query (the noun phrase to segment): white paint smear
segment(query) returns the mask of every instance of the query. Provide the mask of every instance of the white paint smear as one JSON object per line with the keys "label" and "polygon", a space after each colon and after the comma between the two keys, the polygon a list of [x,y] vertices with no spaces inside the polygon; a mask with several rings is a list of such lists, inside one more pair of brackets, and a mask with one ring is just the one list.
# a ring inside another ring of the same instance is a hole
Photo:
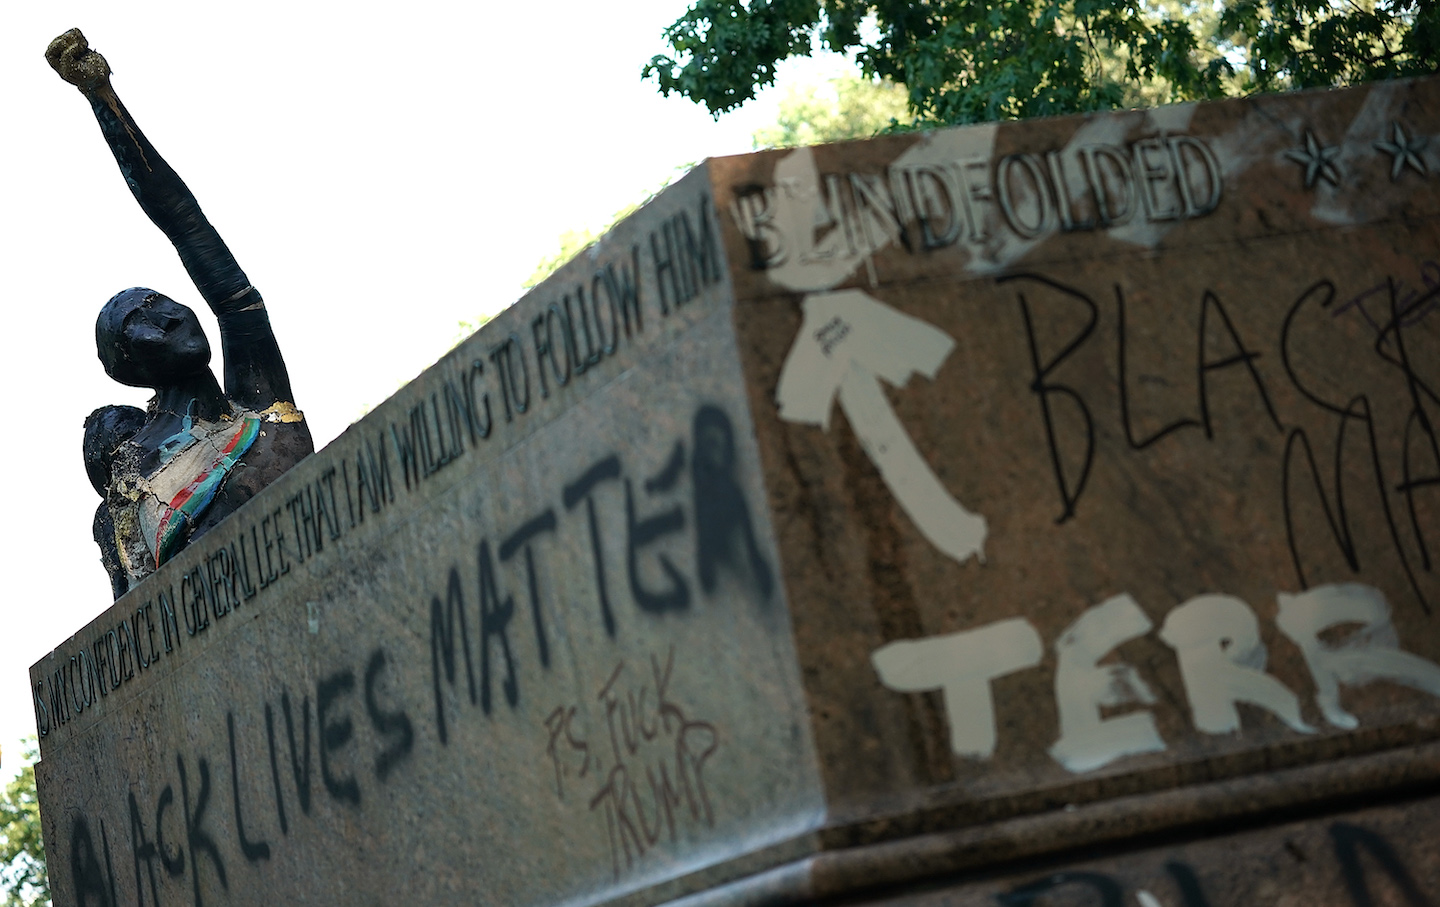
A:
{"label": "white paint smear", "polygon": [[[1317,134],[1317,140],[1325,145],[1338,145],[1339,153],[1335,161],[1341,177],[1341,186],[1334,186],[1322,179],[1317,180],[1313,189],[1312,218],[1336,225],[1355,224],[1365,219],[1364,209],[1372,200],[1351,190],[1351,176],[1367,169],[1375,169],[1391,159],[1373,147],[1373,142],[1391,137],[1391,125],[1402,107],[1407,92],[1406,86],[1381,82],[1369,87],[1363,105],[1343,135]],[[1296,132],[1303,135],[1304,130],[1301,126]]]}
{"label": "white paint smear", "polygon": [[776,394],[782,419],[827,429],[836,394],[851,363],[901,389],[915,373],[932,380],[956,344],[952,337],[935,326],[901,312],[857,289],[811,294],[802,302],[803,322],[780,373]]}
{"label": "white paint smear", "polygon": [[973,555],[983,561],[983,545],[987,535],[986,520],[962,506],[942,484],[911,439],[880,387],[880,379],[902,388],[916,372],[932,379],[954,346],[954,339],[934,326],[899,312],[856,289],[811,295],[805,300],[802,326],[782,368],[776,394],[781,419],[828,428],[833,402],[837,397],[854,432],[899,504],[923,535],[939,550],[962,564]]}
{"label": "white paint smear", "polygon": [[1118,645],[1147,633],[1153,625],[1131,596],[1122,593],[1088,609],[1054,643],[1058,659],[1055,680],[1055,695],[1060,717],[1060,737],[1048,753],[1068,770],[1077,773],[1097,769],[1122,756],[1166,750],[1150,712],[1142,711],[1107,719],[1101,718],[1100,709],[1156,702],[1154,695],[1132,666],[1122,663],[1103,665],[1096,664]]}
{"label": "white paint smear", "polygon": [[971,630],[923,639],[892,642],[874,651],[871,661],[882,684],[898,692],[941,691],[949,724],[951,749],[958,755],[984,760],[994,754],[997,736],[991,680],[1040,664],[1043,651],[1042,642],[1036,629],[1024,618],[1012,618]]}
{"label": "white paint smear", "polygon": [[[1058,153],[1072,159],[1081,149],[1097,146],[1125,147],[1127,137],[1136,130],[1148,135],[1186,131],[1196,109],[1194,104],[1179,104],[1143,111],[1109,113],[1091,118],[1079,127]],[[958,162],[984,162],[987,182],[993,172],[993,157],[998,123],[935,133],[902,154],[892,163],[892,169],[941,166]],[[979,248],[972,248],[966,267],[971,273],[993,273],[1006,268],[1055,235],[1056,229],[1048,229],[1034,238],[1019,237],[1004,220],[998,204],[982,206],[985,240]],[[1140,198],[1132,198],[1130,219],[1104,230],[1115,239],[1152,249],[1182,221],[1152,221],[1140,214]],[[1072,206],[1084,202],[1083,188],[1071,183],[1063,187]]]}
{"label": "white paint smear", "polygon": [[776,284],[795,290],[827,290],[843,282],[858,265],[893,238],[887,231],[876,245],[868,230],[857,236],[848,229],[843,211],[831,211],[822,198],[819,176],[811,149],[804,146],[786,155],[776,164],[773,174],[775,190],[770,202],[771,222],[784,243],[784,258],[767,271],[767,277]]}
{"label": "white paint smear", "polygon": [[1249,606],[1238,598],[1222,595],[1205,595],[1193,598],[1169,612],[1159,637],[1175,650],[1196,728],[1206,734],[1236,733],[1242,727],[1236,702],[1252,703],[1274,713],[1292,729],[1306,734],[1315,732],[1302,718],[1298,697],[1274,677],[1264,672],[1268,654],[1260,638],[1258,620]]}
{"label": "white paint smear", "polygon": [[[1378,681],[1390,681],[1440,697],[1440,666],[1401,649],[1384,595],[1373,587],[1354,583],[1324,585],[1293,595],[1281,593],[1278,597],[1279,611],[1276,621],[1279,628],[1300,647],[1316,684],[1316,701],[1328,723],[1348,730],[1358,726],[1358,720],[1340,705],[1340,686],[1361,686]],[[1360,624],[1359,628],[1340,641],[1330,645],[1320,638],[1323,631],[1347,624]]]}
{"label": "white paint smear", "polygon": [[[758,207],[737,203],[733,213],[742,232],[753,239],[767,237],[777,244],[776,255],[767,269],[767,277],[776,284],[796,291],[823,291],[840,285],[862,264],[900,238],[895,221],[860,204],[857,210],[844,210],[849,174],[829,175],[823,184],[810,147],[797,148],[776,161],[771,185]],[[1054,223],[1032,237],[1020,236],[1006,223],[994,194],[994,150],[1000,125],[992,123],[930,133],[900,155],[885,170],[889,173],[928,171],[932,180],[944,183],[951,216],[964,219],[977,233],[959,247],[968,250],[967,270],[978,275],[1004,270],[1057,233]],[[1191,103],[1143,111],[1117,112],[1088,118],[1057,153],[1068,159],[1094,147],[1125,149],[1127,138],[1137,132],[1150,137],[1186,132],[1196,109]],[[1129,217],[1105,230],[1113,238],[1151,249],[1184,221],[1179,218],[1155,220],[1143,215],[1140,198],[1132,197]],[[1223,147],[1223,140],[1212,138],[1210,144],[1221,143],[1214,156],[1220,173],[1232,177],[1249,165],[1249,159]],[[1056,189],[1065,193],[1071,205],[1082,204],[1086,188],[1073,181]],[[893,200],[901,216],[909,217],[910,201],[899,196]],[[1054,203],[1046,189],[1042,207]],[[915,204],[925,205],[923,191]]]}
{"label": "white paint smear", "polygon": [[863,447],[875,464],[892,493],[924,537],[940,551],[962,564],[972,556],[984,563],[983,546],[988,529],[985,518],[968,510],[952,497],[927,464],[899,421],[875,378],[852,365],[841,385],[840,402]]}

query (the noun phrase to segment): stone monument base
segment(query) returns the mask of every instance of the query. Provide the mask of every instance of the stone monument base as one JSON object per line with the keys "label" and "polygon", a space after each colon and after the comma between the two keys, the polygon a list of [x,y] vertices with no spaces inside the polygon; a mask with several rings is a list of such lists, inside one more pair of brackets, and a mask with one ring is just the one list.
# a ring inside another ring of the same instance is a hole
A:
{"label": "stone monument base", "polygon": [[1420,904],[1440,901],[1440,273],[1440,80],[948,130],[710,160],[660,195],[331,444],[289,472],[35,665],[31,677],[43,759],[36,771],[56,904],[90,905],[379,903],[561,905],[853,903],[1033,905]]}

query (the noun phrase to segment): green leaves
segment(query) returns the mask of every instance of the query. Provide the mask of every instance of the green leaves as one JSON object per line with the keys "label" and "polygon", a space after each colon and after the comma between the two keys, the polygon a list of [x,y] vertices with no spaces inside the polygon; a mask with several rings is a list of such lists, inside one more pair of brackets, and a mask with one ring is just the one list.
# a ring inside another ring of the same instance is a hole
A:
{"label": "green leaves", "polygon": [[817,0],[753,0],[748,6],[739,0],[699,0],[693,7],[663,33],[676,52],[675,57],[656,56],[642,70],[642,77],[655,77],[663,94],[678,92],[705,105],[715,115],[735,108],[754,96],[757,87],[773,84],[777,63],[791,56],[811,53],[813,34],[821,24]]}
{"label": "green leaves", "polygon": [[1418,0],[1359,0],[1342,4],[1319,0],[1234,0],[1220,16],[1220,32],[1248,51],[1247,89],[1269,90],[1329,86],[1431,73],[1440,69],[1440,14],[1431,3]]}
{"label": "green leaves", "polygon": [[[5,895],[4,907],[39,907],[50,904],[50,896],[33,766],[29,764],[8,784],[0,801],[0,885]],[[33,763],[38,754],[31,737],[25,753],[26,763]]]}
{"label": "green leaves", "polygon": [[868,79],[856,74],[830,80],[827,84],[791,88],[779,104],[776,124],[758,129],[752,136],[756,148],[785,147],[867,137],[893,130],[903,130],[909,127],[908,96],[906,91],[892,82]]}
{"label": "green leaves", "polygon": [[[863,73],[906,86],[912,117],[921,124],[953,124],[1209,98],[1251,91],[1329,85],[1437,71],[1440,66],[1440,5],[1426,0],[1122,0],[754,0],[700,0],[664,33],[675,54],[655,57],[644,70],[667,96],[674,91],[705,105],[716,116],[751,99],[758,88],[774,82],[776,64],[792,55],[808,55],[817,46],[855,54]],[[865,42],[860,25],[873,18],[877,37]]]}

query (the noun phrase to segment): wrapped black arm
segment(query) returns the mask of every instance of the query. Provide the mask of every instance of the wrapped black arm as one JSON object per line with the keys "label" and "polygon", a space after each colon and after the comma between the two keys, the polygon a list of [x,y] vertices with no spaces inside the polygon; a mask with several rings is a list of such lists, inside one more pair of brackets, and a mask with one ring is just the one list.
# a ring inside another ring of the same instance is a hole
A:
{"label": "wrapped black arm", "polygon": [[205,216],[191,191],[145,136],[106,80],[101,86],[83,90],[128,187],[147,216],[172,241],[188,273],[220,324],[227,396],[239,403],[260,411],[278,402],[294,403],[288,375],[259,292],[253,288],[224,241]]}
{"label": "wrapped black arm", "polygon": [[85,92],[107,143],[129,188],[144,212],[175,246],[188,273],[205,300],[218,315],[221,307],[233,302],[250,285],[247,277],[218,233],[208,221],[188,187],[148,140],[108,84],[95,90]]}

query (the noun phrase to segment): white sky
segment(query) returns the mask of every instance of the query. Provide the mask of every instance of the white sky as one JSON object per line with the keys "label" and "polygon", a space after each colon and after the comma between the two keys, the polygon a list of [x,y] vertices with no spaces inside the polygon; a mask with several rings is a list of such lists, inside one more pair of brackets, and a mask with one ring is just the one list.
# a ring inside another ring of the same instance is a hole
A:
{"label": "white sky", "polygon": [[[6,4],[0,15],[0,213],[0,279],[6,301],[0,380],[12,399],[0,449],[0,474],[9,477],[0,534],[8,565],[3,622],[12,645],[0,666],[0,778],[20,768],[20,739],[34,732],[27,668],[110,605],[110,592],[89,530],[97,498],[85,477],[80,454],[83,417],[104,403],[143,405],[149,393],[112,383],[95,357],[94,318],[107,298],[129,285],[150,286],[198,310],[219,356],[218,332],[170,246],[130,197],[83,97],[52,72],[42,57],[49,40],[76,25],[111,63],[116,90],[151,140],[180,173],[266,300],[302,407],[320,447],[443,353],[456,337],[458,322],[501,310],[519,297],[521,283],[566,229],[595,228],[669,179],[677,165],[750,150],[750,132],[774,118],[776,89],[718,122],[686,99],[662,97],[638,70],[664,47],[659,32],[686,9],[686,0],[629,0],[621,5],[561,0],[543,5],[417,2],[372,7],[254,0],[245,4],[50,1]],[[789,66],[777,88],[834,74],[845,61],[834,57]]]}

